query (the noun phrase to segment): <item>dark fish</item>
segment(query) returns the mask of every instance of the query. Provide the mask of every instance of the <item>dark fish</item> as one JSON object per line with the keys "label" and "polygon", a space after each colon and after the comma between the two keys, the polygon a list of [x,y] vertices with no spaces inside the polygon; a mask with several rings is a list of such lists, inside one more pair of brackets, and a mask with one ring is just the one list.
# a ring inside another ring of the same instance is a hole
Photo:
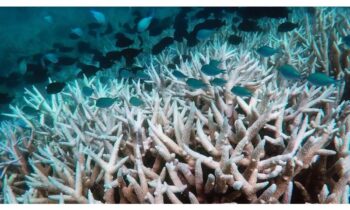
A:
{"label": "dark fish", "polygon": [[91,47],[89,42],[81,41],[80,40],[77,44],[77,49],[79,53],[91,53],[92,48]]}
{"label": "dark fish", "polygon": [[40,114],[40,111],[30,106],[26,106],[28,105],[25,106],[21,108],[23,109],[21,109],[25,114],[34,116],[38,114],[39,112]]}
{"label": "dark fish", "polygon": [[91,88],[87,86],[85,86],[82,88],[82,92],[84,96],[89,97],[93,94],[94,90]]}
{"label": "dark fish", "polygon": [[63,45],[57,48],[59,52],[65,53],[72,52],[74,49],[74,47],[68,47]]}
{"label": "dark fish", "polygon": [[307,81],[308,81],[312,84],[316,86],[326,86],[334,84],[339,84],[344,80],[337,80],[333,78],[332,78],[327,75],[323,73],[312,73],[307,77]]}
{"label": "dark fish", "polygon": [[49,75],[48,76],[48,71],[41,66],[42,65],[34,64],[27,64],[27,70],[24,75],[23,77],[26,82],[30,84],[35,84],[44,82],[48,79]]}
{"label": "dark fish", "polygon": [[12,96],[11,96],[7,93],[1,93],[0,91],[0,105],[8,104],[12,102],[11,101],[15,98]]}
{"label": "dark fish", "polygon": [[107,53],[105,57],[110,60],[115,61],[120,61],[122,57],[122,55],[120,51],[111,51]]}
{"label": "dark fish", "polygon": [[12,72],[10,75],[9,74],[5,80],[4,79],[4,84],[8,87],[13,88],[17,87],[21,85],[23,80],[23,75],[19,74],[21,73],[16,72]]}
{"label": "dark fish", "polygon": [[248,89],[244,87],[240,86],[234,86],[231,90],[232,93],[238,96],[243,97],[250,97],[252,96],[252,92]]}
{"label": "dark fish", "polygon": [[67,66],[72,65],[76,63],[77,59],[72,57],[66,56],[62,56],[58,58],[58,62],[55,64],[60,65]]}
{"label": "dark fish", "polygon": [[239,24],[238,28],[240,31],[249,32],[258,32],[263,30],[258,26],[258,25],[256,21],[244,20]]}
{"label": "dark fish", "polygon": [[223,13],[226,8],[222,7],[206,7],[204,8],[195,14],[194,17],[198,19],[202,19],[200,18],[206,19],[212,15],[215,17],[222,17]]}
{"label": "dark fish", "polygon": [[91,23],[88,24],[88,29],[91,30],[96,30],[102,28],[103,25],[99,23],[95,22]]}
{"label": "dark fish", "polygon": [[203,65],[201,68],[201,71],[205,74],[209,76],[215,76],[217,75],[226,72],[223,70],[216,67],[218,66],[214,65],[206,64],[207,65]]}
{"label": "dark fish", "polygon": [[229,35],[228,42],[229,44],[233,45],[237,45],[241,43],[242,41],[242,37],[235,35],[231,35],[230,37]]}
{"label": "dark fish", "polygon": [[274,18],[288,18],[288,12],[289,14],[288,8],[284,7],[242,7],[238,8],[238,15],[246,19],[257,19],[265,17]]}
{"label": "dark fish", "polygon": [[273,55],[279,52],[279,50],[274,48],[272,48],[268,46],[263,46],[257,49],[257,53],[264,57],[268,57]]}
{"label": "dark fish", "polygon": [[190,87],[194,89],[199,89],[206,88],[207,86],[207,84],[206,84],[201,80],[196,79],[192,78],[190,78],[186,80],[186,84]]}
{"label": "dark fish", "polygon": [[169,63],[167,66],[168,69],[176,69],[176,65],[173,63]]}
{"label": "dark fish", "polygon": [[81,67],[81,72],[78,73],[78,77],[82,77],[84,75],[89,78],[90,77],[96,75],[96,74],[100,69],[97,67],[93,65],[89,65],[81,63],[79,65],[80,69]]}
{"label": "dark fish", "polygon": [[171,37],[166,37],[162,39],[161,39],[157,44],[153,46],[152,50],[152,54],[155,55],[157,55],[162,52],[165,48],[174,43],[174,39]]}
{"label": "dark fish", "polygon": [[187,76],[181,72],[177,70],[175,70],[171,73],[178,79],[183,79],[187,78]]}
{"label": "dark fish", "polygon": [[293,23],[288,21],[286,22],[285,22],[279,25],[277,31],[280,32],[288,32],[293,30],[298,27],[298,24],[297,23]]}
{"label": "dark fish", "polygon": [[215,78],[209,82],[212,84],[210,85],[215,86],[224,86],[227,82],[227,80],[220,78]]}
{"label": "dark fish", "polygon": [[100,99],[99,97],[96,101],[95,105],[100,108],[107,108],[113,105],[116,100],[116,98],[102,97]]}
{"label": "dark fish", "polygon": [[342,38],[342,42],[348,46],[349,48],[350,46],[350,35],[348,35],[343,37]]}
{"label": "dark fish", "polygon": [[115,36],[116,40],[117,38],[116,45],[116,46],[122,48],[127,47],[133,44],[134,42],[135,41],[131,39],[126,36],[122,33],[117,33]]}
{"label": "dark fish", "polygon": [[142,100],[136,97],[131,97],[129,101],[129,102],[132,106],[136,106],[137,107],[143,105],[144,103]]}
{"label": "dark fish", "polygon": [[188,8],[181,8],[180,12],[176,15],[174,23],[174,26],[173,26],[175,30],[174,33],[174,40],[179,41],[177,42],[182,42],[184,38],[186,38],[188,35],[188,30],[187,32],[188,26],[188,22],[187,13],[191,10]]}
{"label": "dark fish", "polygon": [[128,48],[121,50],[121,54],[125,59],[126,61],[126,65],[129,66],[133,64],[135,57],[137,57],[142,51],[142,49]]}
{"label": "dark fish", "polygon": [[157,36],[161,34],[161,33],[172,25],[172,17],[167,17],[162,19],[154,18],[153,19],[148,29],[149,31],[149,35],[152,36]]}
{"label": "dark fish", "polygon": [[99,67],[103,69],[107,69],[113,66],[114,64],[114,62],[105,56],[104,56],[101,54],[95,54],[94,59],[94,60],[99,62]]}
{"label": "dark fish", "polygon": [[46,90],[47,94],[56,94],[60,92],[64,89],[65,85],[65,83],[61,82],[54,82],[52,83],[51,83],[46,86]]}
{"label": "dark fish", "polygon": [[279,72],[280,72],[283,77],[284,78],[288,80],[297,80],[301,79],[301,75],[299,71],[295,69],[292,65],[286,64],[284,65],[283,65],[277,68]]}

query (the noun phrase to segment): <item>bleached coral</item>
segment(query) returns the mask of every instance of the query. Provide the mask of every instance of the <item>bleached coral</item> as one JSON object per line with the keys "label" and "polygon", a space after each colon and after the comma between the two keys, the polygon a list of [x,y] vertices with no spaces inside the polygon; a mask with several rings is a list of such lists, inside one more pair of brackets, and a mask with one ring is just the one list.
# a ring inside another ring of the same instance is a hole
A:
{"label": "bleached coral", "polygon": [[[62,93],[45,98],[35,87],[26,90],[26,104],[40,111],[39,116],[30,116],[23,113],[19,107],[13,106],[11,116],[22,120],[26,123],[25,127],[2,124],[0,167],[4,169],[0,198],[3,203],[214,203],[220,202],[255,203],[285,203],[300,202],[323,203],[348,203],[350,167],[349,150],[350,126],[350,103],[346,101],[340,102],[343,86],[315,87],[304,81],[293,83],[281,79],[275,68],[282,58],[261,59],[253,51],[247,52],[247,46],[258,47],[260,35],[249,35],[247,40],[239,47],[231,47],[225,40],[225,27],[211,40],[189,49],[180,43],[144,64],[151,79],[145,82],[135,81],[131,84],[113,78],[102,84],[98,77],[71,82]],[[201,66],[212,59],[221,60],[220,67],[227,71],[221,76],[229,82],[223,87],[215,87],[208,85],[207,89],[191,90],[184,81],[175,78],[167,66],[175,55],[180,56],[180,63],[177,68],[188,76],[200,79],[209,85],[210,78],[201,72]],[[279,39],[272,34],[273,45],[281,44],[287,46],[282,53],[291,61],[299,63],[299,69],[308,68],[310,62],[326,64],[330,60],[323,56],[307,57],[298,51],[309,49],[309,45],[293,47],[293,42],[286,42],[300,33],[302,29],[294,33],[290,33]],[[254,92],[253,97],[246,99],[233,95],[230,89],[237,84],[247,87]],[[108,108],[97,108],[94,100],[101,97],[117,97],[115,104]],[[128,100],[134,95],[145,101],[142,107],[132,106]],[[90,99],[82,94],[82,86],[88,86],[96,90]],[[185,54],[190,54],[192,59],[184,61],[181,57]],[[152,90],[146,91],[146,84],[152,84]],[[312,42],[313,37],[305,36],[306,42]]]}

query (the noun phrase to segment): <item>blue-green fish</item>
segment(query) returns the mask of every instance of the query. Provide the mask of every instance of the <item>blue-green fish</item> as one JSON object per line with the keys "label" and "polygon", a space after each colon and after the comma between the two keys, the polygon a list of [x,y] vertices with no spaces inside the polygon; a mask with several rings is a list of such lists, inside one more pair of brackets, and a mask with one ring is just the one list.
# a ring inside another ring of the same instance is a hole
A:
{"label": "blue-green fish", "polygon": [[196,36],[197,40],[202,41],[207,40],[205,39],[211,38],[209,37],[213,34],[214,30],[206,29],[203,29],[199,30],[196,34]]}
{"label": "blue-green fish", "polygon": [[286,64],[285,64],[281,66],[276,69],[282,74],[280,75],[284,76],[282,77],[288,80],[297,80],[301,79],[301,75],[299,71],[295,69],[292,65]]}
{"label": "blue-green fish", "polygon": [[93,94],[94,90],[92,88],[85,86],[82,88],[82,92],[84,96],[89,97]]}
{"label": "blue-green fish", "polygon": [[152,16],[148,16],[150,17],[145,17],[140,20],[137,25],[137,30],[138,32],[142,32],[146,30],[147,30],[151,23],[153,18]]}
{"label": "blue-green fish", "polygon": [[220,78],[214,78],[214,79],[210,81],[211,85],[216,86],[223,86],[228,82],[224,79]]}
{"label": "blue-green fish", "polygon": [[134,106],[138,106],[137,107],[142,105],[145,103],[140,99],[138,98],[133,96],[133,97],[130,98],[129,103]]}
{"label": "blue-green fish", "polygon": [[248,89],[244,87],[240,86],[234,86],[231,90],[232,93],[238,96],[243,97],[250,97],[252,96],[252,92]]}
{"label": "blue-green fish", "polygon": [[210,59],[209,65],[217,67],[221,62],[222,61],[212,59],[211,61]]}
{"label": "blue-green fish", "polygon": [[308,81],[312,84],[316,86],[326,86],[334,84],[341,84],[339,83],[343,81],[341,80],[336,80],[323,73],[312,73],[307,77],[307,81]]}
{"label": "blue-green fish", "polygon": [[183,79],[187,78],[187,76],[181,72],[176,70],[175,69],[172,73],[175,77],[179,79]]}
{"label": "blue-green fish", "polygon": [[207,84],[206,84],[201,80],[196,79],[192,78],[188,78],[186,82],[188,86],[194,89],[199,89],[208,87],[207,86]]}
{"label": "blue-green fish", "polygon": [[273,55],[278,52],[279,52],[279,50],[274,48],[272,48],[268,46],[263,46],[257,49],[257,53],[264,57],[269,57]]}
{"label": "blue-green fish", "polygon": [[98,98],[96,101],[96,106],[100,108],[107,108],[113,105],[116,100],[116,98],[104,97],[100,97],[102,98]]}
{"label": "blue-green fish", "polygon": [[219,74],[224,73],[225,71],[216,67],[215,65],[206,64],[202,66],[201,71],[205,74],[209,76],[215,76]]}

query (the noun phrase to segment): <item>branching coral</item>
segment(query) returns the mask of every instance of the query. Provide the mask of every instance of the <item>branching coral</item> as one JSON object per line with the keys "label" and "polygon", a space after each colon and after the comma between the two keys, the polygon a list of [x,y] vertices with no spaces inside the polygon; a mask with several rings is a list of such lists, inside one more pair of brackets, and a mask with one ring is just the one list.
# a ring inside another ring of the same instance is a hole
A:
{"label": "branching coral", "polygon": [[[157,57],[153,57],[146,65],[150,80],[145,82],[138,81],[131,83],[114,79],[102,84],[98,77],[74,81],[62,93],[46,98],[34,87],[26,90],[25,104],[41,111],[37,116],[30,116],[23,113],[20,107],[14,106],[9,116],[23,120],[27,126],[21,127],[3,123],[1,130],[0,166],[3,171],[0,198],[3,203],[228,203],[348,203],[350,174],[349,142],[350,138],[350,103],[346,101],[340,102],[342,91],[340,86],[315,87],[304,81],[293,83],[280,79],[275,67],[283,58],[276,57],[268,60],[262,60],[253,52],[246,53],[245,46],[234,48],[225,43],[225,29],[215,35],[212,41],[204,42],[190,49],[178,44]],[[221,77],[228,81],[224,87],[209,86],[210,78],[201,72],[201,66],[212,59],[221,60],[220,67],[226,71]],[[200,79],[208,85],[206,89],[192,90],[185,82],[173,76],[168,66],[174,56],[180,56],[180,64],[176,67],[189,77]],[[292,42],[283,42],[289,51],[282,54],[309,71],[309,65],[313,58],[289,52],[305,49],[310,45],[294,47]],[[236,96],[229,90],[238,83],[254,92],[254,96],[248,99]],[[95,100],[101,97],[117,97],[115,104],[108,108],[97,108]],[[145,102],[141,107],[132,106],[128,100],[135,95]],[[91,99],[82,94],[82,86],[91,86],[95,91]],[[247,45],[254,46],[260,44],[255,34]],[[192,55],[190,61],[182,59],[183,53]],[[328,57],[316,56],[320,63],[325,60],[329,62]],[[145,85],[152,84],[152,90],[146,91]],[[312,42],[312,37],[305,37],[307,44]],[[281,40],[290,40],[291,33]]]}

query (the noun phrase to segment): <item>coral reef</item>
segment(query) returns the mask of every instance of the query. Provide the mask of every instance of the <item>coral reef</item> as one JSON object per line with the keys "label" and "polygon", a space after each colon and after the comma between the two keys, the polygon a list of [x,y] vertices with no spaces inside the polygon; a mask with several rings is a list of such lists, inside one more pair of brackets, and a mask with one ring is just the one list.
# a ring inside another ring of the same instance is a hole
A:
{"label": "coral reef", "polygon": [[[280,64],[291,63],[305,75],[319,70],[340,79],[347,75],[348,67],[347,58],[337,44],[342,36],[337,29],[349,25],[345,18],[334,11],[318,8],[313,19],[305,16],[300,28],[295,31],[280,35],[273,32],[264,35],[257,33],[245,34],[243,45],[232,46],[227,43],[227,26],[220,29],[210,41],[205,41],[192,48],[186,47],[185,43],[177,43],[160,55],[138,61],[145,67],[150,79],[145,81],[129,81],[112,79],[102,83],[98,76],[71,82],[61,93],[46,98],[36,87],[25,89],[25,105],[40,111],[34,115],[25,114],[20,106],[11,106],[12,113],[7,115],[25,122],[22,126],[10,123],[1,123],[0,168],[1,183],[0,202],[5,203],[313,203],[349,203],[350,161],[349,153],[350,137],[350,102],[342,99],[345,85],[317,87],[305,81],[292,82],[281,78],[276,69]],[[226,70],[222,77],[228,82],[222,87],[208,85],[211,78],[201,72],[201,67],[213,59],[221,61],[220,68]],[[176,68],[189,77],[202,80],[207,84],[207,88],[193,90],[184,81],[173,76],[168,66],[176,55],[181,59]],[[282,48],[282,53],[269,58],[262,58],[253,51],[246,49],[255,49],[264,44]],[[229,90],[238,84],[248,88],[254,93],[249,99],[236,96]],[[95,107],[95,100],[102,97],[118,98],[110,108]],[[135,95],[145,103],[141,106],[132,106],[128,100]],[[94,89],[94,94],[87,98],[82,92],[84,85]],[[277,25],[278,20],[264,23]],[[183,59],[183,55],[190,55],[191,59]]]}

